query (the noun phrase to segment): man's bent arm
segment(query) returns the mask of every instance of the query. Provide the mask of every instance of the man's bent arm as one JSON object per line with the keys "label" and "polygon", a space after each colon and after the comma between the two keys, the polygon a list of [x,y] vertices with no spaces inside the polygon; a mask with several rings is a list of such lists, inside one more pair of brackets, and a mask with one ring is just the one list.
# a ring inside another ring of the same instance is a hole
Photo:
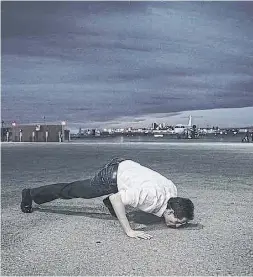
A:
{"label": "man's bent arm", "polygon": [[149,239],[153,237],[152,236],[142,231],[136,231],[131,228],[128,220],[126,214],[125,207],[122,201],[121,196],[119,193],[117,193],[110,196],[109,197],[110,200],[115,212],[118,219],[125,232],[129,237],[145,239]]}
{"label": "man's bent arm", "polygon": [[110,196],[109,197],[109,198],[111,202],[117,217],[126,234],[127,234],[133,230],[131,228],[129,222],[126,215],[125,207],[122,201],[121,197],[119,193],[117,193]]}

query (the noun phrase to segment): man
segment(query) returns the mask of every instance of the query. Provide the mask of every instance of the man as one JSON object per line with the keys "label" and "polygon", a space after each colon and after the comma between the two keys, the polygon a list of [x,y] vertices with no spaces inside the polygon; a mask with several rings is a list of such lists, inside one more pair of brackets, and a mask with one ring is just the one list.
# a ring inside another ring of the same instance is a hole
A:
{"label": "man", "polygon": [[190,199],[177,197],[177,189],[173,182],[157,172],[141,165],[135,161],[115,158],[105,165],[102,169],[98,171],[92,179],[81,180],[69,183],[60,183],[43,186],[31,189],[24,189],[22,192],[21,210],[25,213],[32,213],[32,201],[38,204],[42,204],[57,199],[66,199],[81,198],[88,199],[108,195],[103,201],[106,206],[112,215],[117,217],[123,229],[127,236],[135,238],[150,239],[152,236],[142,231],[136,231],[132,229],[126,216],[125,206],[128,205],[159,217],[163,217],[167,226],[177,228],[193,219],[194,215],[194,206]]}

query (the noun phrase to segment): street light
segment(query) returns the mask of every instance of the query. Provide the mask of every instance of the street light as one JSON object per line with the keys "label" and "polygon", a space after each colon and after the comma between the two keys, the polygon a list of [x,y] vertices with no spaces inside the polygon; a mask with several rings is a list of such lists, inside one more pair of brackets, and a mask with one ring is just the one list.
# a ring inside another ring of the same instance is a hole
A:
{"label": "street light", "polygon": [[22,142],[23,132],[22,128],[21,130],[20,128],[19,135],[19,141]]}
{"label": "street light", "polygon": [[14,127],[16,127],[16,122],[12,122],[12,142],[16,141],[15,140]]}
{"label": "street light", "polygon": [[62,121],[61,123],[62,127],[62,141],[63,143],[65,139],[64,136],[64,126],[66,125],[66,121]]}

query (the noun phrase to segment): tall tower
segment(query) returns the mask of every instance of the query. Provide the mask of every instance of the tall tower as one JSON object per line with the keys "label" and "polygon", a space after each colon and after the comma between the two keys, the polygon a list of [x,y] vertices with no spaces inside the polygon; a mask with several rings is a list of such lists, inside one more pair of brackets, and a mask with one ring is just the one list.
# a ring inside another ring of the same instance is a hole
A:
{"label": "tall tower", "polygon": [[190,114],[189,119],[188,126],[192,126],[192,116]]}
{"label": "tall tower", "polygon": [[152,129],[155,130],[158,126],[158,124],[156,123],[152,123]]}

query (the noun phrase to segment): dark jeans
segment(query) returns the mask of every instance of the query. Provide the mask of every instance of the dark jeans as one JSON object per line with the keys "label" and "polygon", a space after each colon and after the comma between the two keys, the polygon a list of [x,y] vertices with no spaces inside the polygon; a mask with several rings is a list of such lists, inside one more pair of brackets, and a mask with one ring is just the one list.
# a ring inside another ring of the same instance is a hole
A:
{"label": "dark jeans", "polygon": [[108,163],[102,167],[102,169],[97,172],[93,178],[84,180],[76,181],[69,183],[60,183],[52,184],[31,189],[31,195],[34,202],[38,204],[42,204],[48,202],[58,199],[65,199],[82,198],[87,199],[94,198],[118,192],[117,183],[117,174],[118,166],[120,162],[121,162],[125,159],[115,158]]}

